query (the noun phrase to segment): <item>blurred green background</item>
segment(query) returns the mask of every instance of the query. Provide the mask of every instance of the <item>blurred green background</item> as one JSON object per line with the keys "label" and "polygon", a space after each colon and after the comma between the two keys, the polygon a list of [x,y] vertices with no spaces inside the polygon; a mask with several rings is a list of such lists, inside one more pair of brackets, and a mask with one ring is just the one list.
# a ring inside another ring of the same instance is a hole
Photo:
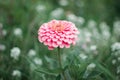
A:
{"label": "blurred green background", "polygon": [[[80,31],[79,38],[78,42],[77,42],[76,46],[73,46],[69,49],[62,49],[62,64],[65,68],[65,73],[67,77],[67,80],[120,80],[120,0],[0,0],[0,80],[60,80],[59,73],[53,69],[58,68],[57,55],[56,56],[57,50],[49,51],[46,46],[40,43],[37,38],[38,37],[37,33],[40,25],[53,19],[63,20],[67,20],[73,22]],[[54,71],[54,75],[53,72],[51,72]]]}

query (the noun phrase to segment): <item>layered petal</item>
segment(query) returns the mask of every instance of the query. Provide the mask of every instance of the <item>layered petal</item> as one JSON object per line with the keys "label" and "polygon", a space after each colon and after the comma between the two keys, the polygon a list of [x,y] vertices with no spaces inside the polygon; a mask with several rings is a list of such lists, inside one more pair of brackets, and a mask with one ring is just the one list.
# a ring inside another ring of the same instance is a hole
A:
{"label": "layered petal", "polygon": [[58,47],[62,48],[66,47],[64,48],[70,48],[71,43],[72,44],[75,45],[77,38],[78,36],[76,35],[80,33],[79,32],[75,25],[76,24],[74,24],[71,22],[63,20],[53,20],[47,23],[43,23],[45,24],[41,25],[38,31],[38,38],[40,42],[44,43],[44,45],[47,45],[49,50],[53,50],[53,49]]}

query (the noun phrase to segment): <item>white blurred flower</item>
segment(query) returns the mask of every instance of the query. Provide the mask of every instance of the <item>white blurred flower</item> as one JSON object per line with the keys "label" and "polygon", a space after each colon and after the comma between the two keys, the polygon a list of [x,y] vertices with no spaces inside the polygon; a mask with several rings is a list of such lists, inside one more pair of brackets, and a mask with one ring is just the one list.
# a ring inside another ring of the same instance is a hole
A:
{"label": "white blurred flower", "polygon": [[35,64],[40,65],[42,65],[42,59],[35,57],[37,58],[33,58],[35,59],[33,60]]}
{"label": "white blurred flower", "polygon": [[116,27],[120,26],[120,21],[115,21],[114,23],[114,27],[115,27],[118,26]]}
{"label": "white blurred flower", "polygon": [[86,38],[85,33],[86,31],[84,29],[82,30],[79,29],[80,33],[78,36],[79,40],[79,43],[86,43]]}
{"label": "white blurred flower", "polygon": [[112,55],[116,57],[119,57],[120,53],[120,50],[115,49],[117,50],[116,51],[114,50],[116,52],[112,52]]}
{"label": "white blurred flower", "polygon": [[2,31],[3,36],[6,36],[7,32],[4,28]]}
{"label": "white blurred flower", "polygon": [[78,17],[77,20],[78,23],[82,25],[85,21],[83,17]]}
{"label": "white blurred flower", "polygon": [[36,55],[36,51],[32,49],[30,49],[28,53],[28,56],[31,57],[35,56]]}
{"label": "white blurred flower", "polygon": [[98,30],[99,29],[94,28],[92,32],[92,36],[93,34],[94,38],[99,39],[101,39],[101,35]]}
{"label": "white blurred flower", "polygon": [[101,22],[99,25],[101,29],[102,30],[109,29],[109,28],[106,22]]}
{"label": "white blurred flower", "polygon": [[60,17],[64,14],[64,10],[62,8],[58,8],[54,10],[50,13],[50,16],[53,18],[58,18],[56,19],[60,18],[62,18]]}
{"label": "white blurred flower", "polygon": [[89,20],[87,25],[89,26],[87,27],[94,28],[95,28],[97,24],[94,20]]}
{"label": "white blurred flower", "polygon": [[59,0],[59,4],[62,6],[67,6],[68,4],[68,0]]}
{"label": "white blurred flower", "polygon": [[82,47],[85,51],[87,48],[87,44],[82,44]]}
{"label": "white blurred flower", "polygon": [[112,61],[113,66],[115,63],[116,65],[116,60],[114,58]]}
{"label": "white blurred flower", "polygon": [[12,76],[22,77],[21,76],[21,72],[19,70],[15,70],[12,72]]}
{"label": "white blurred flower", "polygon": [[117,69],[117,74],[119,74],[120,72],[120,66],[118,66]]}
{"label": "white blurred flower", "polygon": [[2,44],[0,44],[0,51],[4,51],[6,48],[6,46]]}
{"label": "white blurred flower", "polygon": [[22,29],[20,28],[15,28],[13,32],[15,36],[20,36],[18,37],[22,36]]}
{"label": "white blurred flower", "polygon": [[85,22],[84,18],[80,16],[76,16],[75,14],[69,13],[71,14],[67,14],[66,19],[67,17],[67,20],[74,22],[80,25],[81,25]]}
{"label": "white blurred flower", "polygon": [[86,40],[86,42],[91,42],[91,38],[89,37],[87,37]]}
{"label": "white blurred flower", "polygon": [[10,56],[16,60],[18,60],[19,56],[20,56],[20,52],[21,52],[19,48],[17,47],[15,47],[11,49],[11,51]]}
{"label": "white blurred flower", "polygon": [[120,61],[120,57],[116,58],[119,60],[117,61]]}
{"label": "white blurred flower", "polygon": [[77,16],[71,13],[72,14],[69,14],[66,16],[67,20],[74,22],[76,22],[77,18]]}
{"label": "white blurred flower", "polygon": [[96,64],[95,63],[91,63],[87,66],[87,70],[91,70],[95,68],[96,66]]}
{"label": "white blurred flower", "polygon": [[91,37],[92,35],[90,32],[86,31],[85,34],[86,37]]}
{"label": "white blurred flower", "polygon": [[90,50],[95,51],[97,48],[97,46],[95,45],[91,45],[90,48]]}
{"label": "white blurred flower", "polygon": [[103,37],[108,39],[110,36],[110,32],[109,27],[106,22],[101,22],[99,25],[102,32],[102,35],[105,36]]}
{"label": "white blurred flower", "polygon": [[96,64],[94,63],[90,63],[87,67],[87,68],[83,76],[83,78],[86,78],[87,79],[89,75],[90,75],[92,70],[96,67]]}
{"label": "white blurred flower", "polygon": [[86,31],[85,30],[85,34],[84,32],[86,39],[85,38],[86,42],[91,42],[91,38],[92,34],[90,32]]}
{"label": "white blurred flower", "polygon": [[119,34],[120,34],[119,31],[120,33],[120,20],[116,21],[115,21],[113,25],[114,29],[114,33]]}
{"label": "white blurred flower", "polygon": [[[78,34],[78,39],[77,37],[76,45],[79,45],[81,41],[81,34]],[[80,33],[82,32],[80,31],[82,30],[78,29]]]}
{"label": "white blurred flower", "polygon": [[41,12],[46,10],[46,6],[42,5],[37,5],[36,7],[36,11],[41,13]]}
{"label": "white blurred flower", "polygon": [[90,74],[92,70],[96,67],[96,64],[94,63],[90,63],[87,67],[87,68],[83,76],[83,78],[87,78]]}
{"label": "white blurred flower", "polygon": [[82,53],[78,55],[80,56],[79,57],[84,60],[88,57],[88,56]]}
{"label": "white blurred flower", "polygon": [[111,49],[112,47],[112,51],[119,50],[120,50],[120,42],[115,42],[117,43],[112,44]]}
{"label": "white blurred flower", "polygon": [[108,31],[102,31],[102,33],[104,37],[104,38],[109,39],[110,37],[110,32]]}

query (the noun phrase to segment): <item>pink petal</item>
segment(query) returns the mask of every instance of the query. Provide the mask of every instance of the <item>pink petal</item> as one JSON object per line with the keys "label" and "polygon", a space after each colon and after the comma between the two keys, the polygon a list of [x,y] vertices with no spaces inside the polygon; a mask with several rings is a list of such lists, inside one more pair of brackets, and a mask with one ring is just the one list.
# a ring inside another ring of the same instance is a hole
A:
{"label": "pink petal", "polygon": [[57,39],[61,38],[59,37],[61,36],[56,36]]}
{"label": "pink petal", "polygon": [[51,40],[56,41],[59,39],[54,38]]}
{"label": "pink petal", "polygon": [[63,39],[65,40],[63,41],[68,43],[69,41],[69,39]]}
{"label": "pink petal", "polygon": [[44,45],[48,45],[48,42],[46,41],[45,40]]}
{"label": "pink petal", "polygon": [[57,42],[58,45],[61,45],[62,43],[59,39]]}
{"label": "pink petal", "polygon": [[53,42],[52,45],[54,47],[58,47],[58,44],[55,42]]}
{"label": "pink petal", "polygon": [[70,48],[70,44],[65,44],[66,49],[67,48]]}
{"label": "pink petal", "polygon": [[48,38],[46,37],[42,37],[41,40],[44,41]]}
{"label": "pink petal", "polygon": [[75,45],[76,43],[77,42],[73,41],[72,44]]}
{"label": "pink petal", "polygon": [[50,50],[53,50],[54,48],[55,47],[48,46],[49,51]]}
{"label": "pink petal", "polygon": [[42,41],[40,36],[38,36],[38,40],[42,43],[44,41]]}
{"label": "pink petal", "polygon": [[47,41],[50,42],[51,40],[52,39],[48,38]]}
{"label": "pink petal", "polygon": [[48,41],[48,46],[52,46],[52,41],[50,41],[49,43]]}
{"label": "pink petal", "polygon": [[64,44],[62,44],[58,47],[63,48],[64,48]]}

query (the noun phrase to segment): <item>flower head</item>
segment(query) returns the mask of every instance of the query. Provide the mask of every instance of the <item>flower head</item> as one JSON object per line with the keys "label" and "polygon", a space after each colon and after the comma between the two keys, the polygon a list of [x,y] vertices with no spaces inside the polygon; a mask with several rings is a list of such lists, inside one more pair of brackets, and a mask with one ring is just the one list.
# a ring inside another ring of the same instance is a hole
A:
{"label": "flower head", "polygon": [[14,70],[12,74],[12,76],[22,77],[21,76],[21,72],[18,70]]}
{"label": "flower head", "polygon": [[36,51],[32,49],[30,49],[28,53],[29,58],[30,57],[34,57],[36,55]]}
{"label": "flower head", "polygon": [[15,47],[11,49],[11,51],[10,55],[13,59],[18,60],[19,57],[21,52],[19,48],[17,47]]}
{"label": "flower head", "polygon": [[97,48],[97,46],[95,45],[91,45],[90,48],[90,50],[95,51]]}
{"label": "flower head", "polygon": [[91,70],[95,68],[96,66],[96,64],[95,63],[91,63],[87,66],[87,70]]}
{"label": "flower head", "polygon": [[44,5],[37,5],[36,7],[36,11],[39,12],[45,11],[46,10],[46,6]]}
{"label": "flower head", "polygon": [[0,51],[4,51],[6,48],[6,46],[2,44],[0,44]]}
{"label": "flower head", "polygon": [[85,60],[88,56],[82,53],[78,55],[80,56],[79,57],[83,60]]}
{"label": "flower head", "polygon": [[42,65],[42,59],[35,57],[37,58],[33,58],[35,59],[33,60],[35,64],[40,65]]}
{"label": "flower head", "polygon": [[22,29],[20,28],[15,28],[13,32],[15,36],[19,36],[18,37],[22,36]]}
{"label": "flower head", "polygon": [[68,1],[69,0],[59,0],[59,4],[62,6],[67,6],[69,4]]}
{"label": "flower head", "polygon": [[113,51],[120,50],[120,42],[116,42],[111,46],[112,50]]}
{"label": "flower head", "polygon": [[64,10],[62,8],[58,8],[54,10],[50,13],[50,15],[51,17],[56,19],[60,19],[64,13]]}
{"label": "flower head", "polygon": [[47,23],[45,23],[42,25],[41,26],[38,31],[38,38],[40,42],[44,43],[44,45],[47,45],[49,50],[53,50],[53,49],[58,47],[62,48],[67,47],[65,48],[69,48],[71,43],[72,44],[74,45],[75,44],[77,39],[77,35],[79,32],[78,30],[73,23],[68,21],[62,20],[53,20]]}

